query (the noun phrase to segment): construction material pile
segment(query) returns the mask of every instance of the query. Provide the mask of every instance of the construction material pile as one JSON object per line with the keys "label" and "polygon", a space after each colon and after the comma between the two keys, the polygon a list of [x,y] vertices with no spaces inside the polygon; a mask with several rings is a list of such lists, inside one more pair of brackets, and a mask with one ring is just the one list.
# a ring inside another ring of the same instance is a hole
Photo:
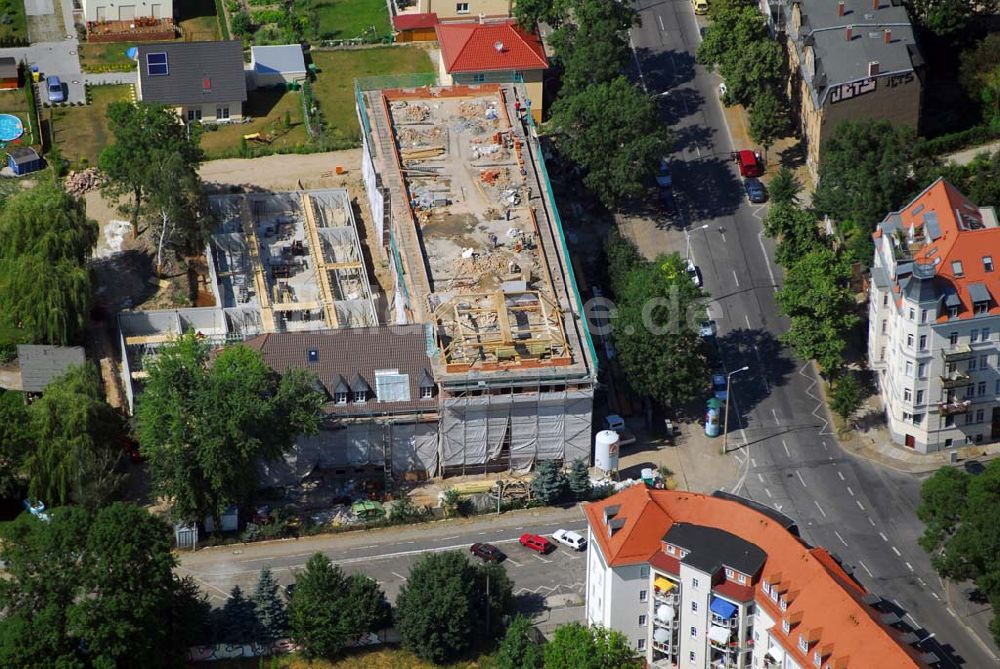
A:
{"label": "construction material pile", "polygon": [[93,190],[98,189],[105,185],[107,179],[103,173],[95,167],[91,167],[79,172],[75,171],[71,171],[64,179],[64,186],[67,192],[76,197],[80,197]]}

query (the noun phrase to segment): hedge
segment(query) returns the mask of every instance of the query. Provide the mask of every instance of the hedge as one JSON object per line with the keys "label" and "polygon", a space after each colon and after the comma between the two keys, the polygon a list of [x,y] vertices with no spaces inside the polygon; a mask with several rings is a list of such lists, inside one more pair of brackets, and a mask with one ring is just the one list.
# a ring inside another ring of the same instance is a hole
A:
{"label": "hedge", "polygon": [[918,144],[917,152],[919,156],[927,157],[938,156],[958,151],[1000,139],[1000,127],[993,127],[985,124],[972,127],[962,131],[947,134],[923,141]]}

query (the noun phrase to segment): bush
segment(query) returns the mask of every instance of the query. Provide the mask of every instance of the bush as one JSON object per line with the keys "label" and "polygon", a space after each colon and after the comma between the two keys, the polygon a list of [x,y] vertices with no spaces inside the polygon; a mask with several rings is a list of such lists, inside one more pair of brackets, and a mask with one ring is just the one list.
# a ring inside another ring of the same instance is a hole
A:
{"label": "bush", "polygon": [[388,521],[393,524],[401,524],[424,521],[429,515],[428,509],[415,505],[409,495],[403,493],[393,504],[388,515]]}
{"label": "bush", "polygon": [[917,145],[916,154],[921,157],[930,157],[962,150],[966,148],[990,142],[1000,138],[1000,127],[992,127],[988,125],[979,125],[962,131],[941,135],[932,139],[922,141]]}

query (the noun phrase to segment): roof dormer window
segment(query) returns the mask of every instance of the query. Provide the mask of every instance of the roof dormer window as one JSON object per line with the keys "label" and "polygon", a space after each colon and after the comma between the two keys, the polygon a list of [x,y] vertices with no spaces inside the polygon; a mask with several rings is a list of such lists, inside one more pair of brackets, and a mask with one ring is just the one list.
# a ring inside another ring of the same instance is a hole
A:
{"label": "roof dormer window", "polygon": [[355,392],[354,390],[353,397],[355,403],[365,403],[367,399],[367,391],[360,390]]}
{"label": "roof dormer window", "polygon": [[813,655],[813,662],[816,667],[822,667],[822,656],[817,650]]}
{"label": "roof dormer window", "polygon": [[319,353],[318,349],[308,349],[307,354],[307,358],[309,363],[315,363],[319,361]]}
{"label": "roof dormer window", "polygon": [[992,272],[994,268],[993,267],[993,261],[991,256],[983,256],[982,260],[983,266],[985,272]]}
{"label": "roof dormer window", "polygon": [[809,644],[805,636],[800,634],[798,640],[798,645],[799,649],[803,652],[807,652],[808,650]]}
{"label": "roof dormer window", "polygon": [[961,261],[957,260],[952,261],[951,265],[954,276],[959,277],[964,276],[964,269]]}
{"label": "roof dormer window", "polygon": [[343,405],[347,404],[348,400],[348,392],[345,391],[341,392],[334,392],[334,400],[335,404],[339,405]]}
{"label": "roof dormer window", "polygon": [[783,620],[782,623],[782,627],[784,634],[788,635],[790,632],[791,627],[791,623],[787,620]]}

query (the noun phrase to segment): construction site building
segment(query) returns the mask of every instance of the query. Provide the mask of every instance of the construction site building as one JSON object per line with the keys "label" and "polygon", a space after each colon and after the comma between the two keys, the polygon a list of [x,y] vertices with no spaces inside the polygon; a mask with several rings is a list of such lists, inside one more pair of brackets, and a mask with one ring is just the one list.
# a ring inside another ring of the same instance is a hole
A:
{"label": "construction site building", "polygon": [[523,94],[513,85],[484,84],[476,86],[384,88],[359,84],[356,92],[358,114],[363,130],[363,175],[382,253],[392,272],[391,314],[397,324],[418,323],[428,325],[428,353],[437,387],[440,413],[438,471],[443,474],[507,469],[524,471],[540,460],[590,460],[592,409],[596,362],[557,208]]}

